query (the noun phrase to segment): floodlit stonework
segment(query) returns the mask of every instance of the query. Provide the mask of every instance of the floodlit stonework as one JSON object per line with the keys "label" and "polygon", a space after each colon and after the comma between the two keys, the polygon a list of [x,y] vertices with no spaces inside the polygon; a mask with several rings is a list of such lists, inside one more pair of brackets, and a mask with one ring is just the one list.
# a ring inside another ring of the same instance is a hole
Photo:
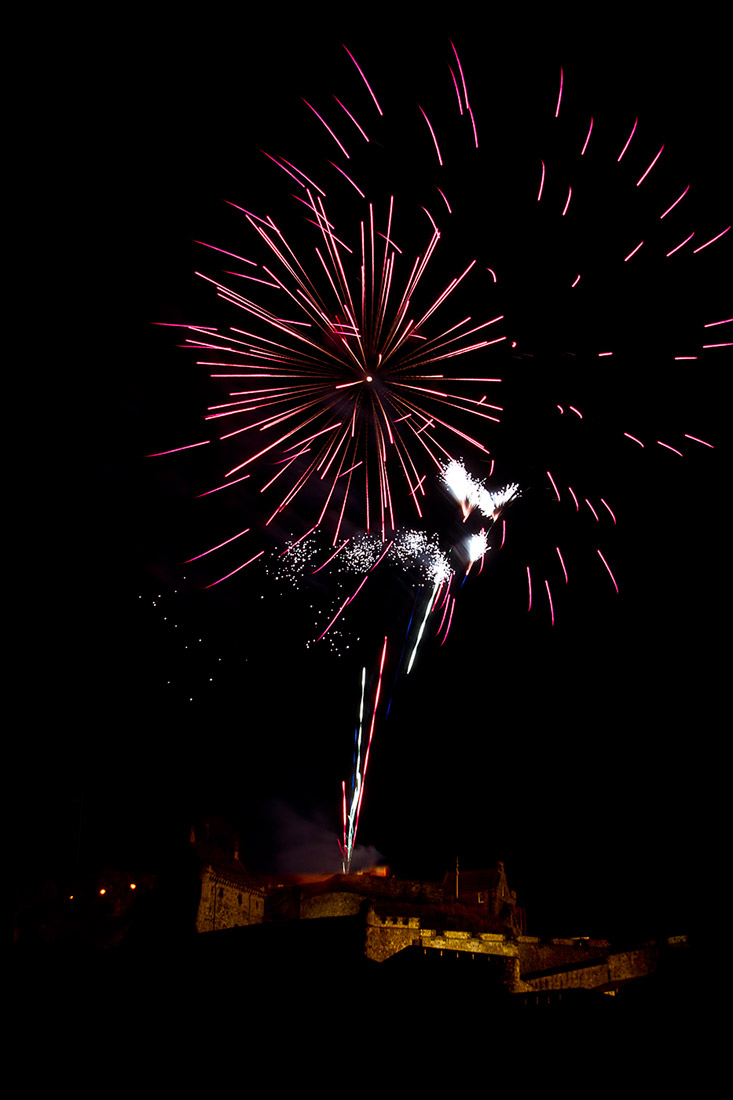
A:
{"label": "floodlit stonework", "polygon": [[191,843],[199,862],[200,896],[195,923],[196,931],[200,933],[261,923],[264,918],[266,890],[247,871],[239,858],[238,841],[234,840],[231,855],[223,846],[221,840],[212,838],[208,825],[192,828]]}

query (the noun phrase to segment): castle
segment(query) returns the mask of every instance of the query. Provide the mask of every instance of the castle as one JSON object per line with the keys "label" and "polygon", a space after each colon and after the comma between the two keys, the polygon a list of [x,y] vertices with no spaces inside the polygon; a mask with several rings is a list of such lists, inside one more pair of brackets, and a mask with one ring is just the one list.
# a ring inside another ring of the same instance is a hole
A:
{"label": "castle", "polygon": [[509,993],[546,998],[567,991],[590,990],[613,994],[623,986],[656,972],[661,956],[686,947],[686,937],[616,949],[606,940],[585,938],[545,939],[526,935],[526,919],[515,892],[509,888],[503,862],[482,870],[448,872],[440,883],[390,878],[383,867],[368,873],[300,876],[252,877],[240,862],[237,846],[227,855],[200,831],[192,830],[192,845],[199,859],[200,897],[196,919],[197,932],[220,931],[261,923],[280,927],[305,922],[321,922],[332,929],[335,921],[352,920],[363,957],[378,964],[399,958],[426,958],[485,962],[495,980]]}
{"label": "castle", "polygon": [[611,994],[658,971],[661,963],[685,954],[686,937],[617,948],[607,940],[585,938],[551,939],[527,936],[525,914],[508,882],[503,863],[481,870],[461,871],[458,866],[439,882],[398,879],[382,868],[367,873],[300,876],[254,875],[242,863],[236,834],[218,824],[203,823],[192,828],[186,859],[161,874],[102,871],[88,877],[77,894],[60,892],[55,904],[49,895],[42,908],[27,908],[18,921],[21,943],[82,943],[91,948],[146,947],[194,951],[198,958],[237,959],[254,975],[277,967],[296,970],[306,962],[316,975],[351,967],[409,965],[425,974],[425,966],[460,966],[473,980],[482,974],[490,986],[516,998],[550,998],[579,990]]}

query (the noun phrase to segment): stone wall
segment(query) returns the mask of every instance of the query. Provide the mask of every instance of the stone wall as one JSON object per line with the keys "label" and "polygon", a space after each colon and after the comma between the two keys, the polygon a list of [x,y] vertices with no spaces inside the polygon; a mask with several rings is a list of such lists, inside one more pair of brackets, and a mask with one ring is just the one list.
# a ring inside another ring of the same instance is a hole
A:
{"label": "stone wall", "polygon": [[583,940],[561,939],[541,940],[536,937],[518,937],[521,970],[523,975],[606,956],[611,947],[608,940]]}
{"label": "stone wall", "polygon": [[365,954],[367,958],[381,962],[407,947],[421,943],[420,918],[407,916],[389,917],[379,917],[371,906],[367,912],[365,946]]}
{"label": "stone wall", "polygon": [[333,891],[328,893],[311,896],[306,895],[301,898],[299,915],[301,919],[316,919],[324,917],[332,917],[353,916],[358,914],[364,902],[364,898],[354,893],[345,891],[341,892]]}
{"label": "stone wall", "polygon": [[196,932],[203,932],[243,926],[262,922],[264,913],[264,892],[216,872],[209,868],[203,870],[201,876],[201,896],[196,919]]}
{"label": "stone wall", "polygon": [[618,986],[653,973],[657,966],[659,952],[655,944],[626,951],[610,953],[606,958],[557,968],[553,971],[525,978],[523,985],[525,989],[531,989],[535,991],[593,989],[601,990],[618,988]]}

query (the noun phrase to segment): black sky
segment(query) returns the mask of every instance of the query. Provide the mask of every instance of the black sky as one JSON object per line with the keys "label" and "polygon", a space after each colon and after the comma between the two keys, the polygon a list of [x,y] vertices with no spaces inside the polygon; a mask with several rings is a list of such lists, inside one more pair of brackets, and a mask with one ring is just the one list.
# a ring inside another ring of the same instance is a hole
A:
{"label": "black sky", "polygon": [[[503,20],[488,33],[464,18],[450,26],[394,28],[379,17],[362,27],[206,15],[161,26],[142,19],[97,28],[98,50],[48,57],[46,109],[34,119],[38,169],[28,183],[36,228],[34,271],[41,271],[53,324],[28,354],[39,370],[49,422],[40,454],[32,445],[28,489],[38,527],[28,559],[37,596],[28,597],[22,655],[24,695],[19,830],[27,845],[61,858],[73,845],[77,805],[84,806],[83,844],[89,858],[131,858],[174,842],[197,813],[223,812],[242,828],[251,865],[273,865],[298,816],[335,840],[358,695],[357,647],[342,656],[304,646],[310,625],[302,597],[282,597],[262,578],[203,593],[204,573],[184,583],[180,561],[217,537],[202,529],[196,496],[217,474],[195,453],[156,467],[143,455],[198,436],[209,389],[157,320],[221,323],[220,308],[191,275],[204,262],[193,238],[242,249],[244,235],[222,198],[276,215],[290,193],[257,150],[262,147],[319,163],[332,152],[299,97],[321,101],[356,82],[340,42],[347,41],[388,104],[409,109],[418,96],[440,112],[452,36],[461,54],[482,135],[481,172],[460,182],[477,217],[474,240],[456,235],[455,260],[492,242],[519,271],[514,235],[534,213],[512,189],[549,149],[560,166],[565,153],[548,138],[560,65],[566,74],[563,110],[579,120],[593,112],[599,141],[613,144],[638,114],[649,146],[664,142],[670,181],[691,182],[698,221],[726,226],[724,130],[731,103],[713,27],[661,31],[651,25],[522,27]],[[532,918],[573,934],[633,924],[618,885],[637,895],[642,930],[699,920],[699,896],[715,896],[722,845],[723,643],[729,622],[722,544],[725,352],[678,370],[652,338],[724,316],[720,283],[731,257],[727,242],[699,276],[688,257],[673,278],[662,260],[625,282],[613,279],[589,316],[557,316],[557,294],[539,270],[522,300],[509,300],[509,322],[536,358],[516,361],[507,392],[529,415],[505,422],[509,451],[526,479],[538,485],[547,444],[560,465],[578,463],[574,443],[545,436],[544,408],[558,388],[596,410],[594,446],[584,451],[582,477],[607,476],[620,519],[610,539],[621,595],[577,551],[582,583],[563,600],[554,630],[542,614],[525,615],[524,566],[510,557],[463,602],[447,646],[428,653],[413,683],[397,685],[389,717],[378,731],[360,838],[403,874],[441,875],[457,858],[473,867],[501,857]],[[694,430],[718,444],[685,457],[625,451],[609,462],[616,426],[627,414],[649,437]],[[570,339],[589,340],[611,319],[611,335],[635,350],[616,382],[556,355]],[[624,217],[617,191],[608,186],[608,208],[573,240],[577,248],[609,247]],[[549,532],[527,510],[516,514],[517,539],[536,553],[539,579]],[[239,520],[224,508],[204,520],[227,530]],[[410,130],[425,159],[425,188],[435,183],[433,160]],[[362,634],[383,635],[383,627],[367,615]],[[623,320],[645,298],[645,321]],[[163,623],[162,606],[179,622],[177,636]],[[405,587],[387,597],[410,606]]]}

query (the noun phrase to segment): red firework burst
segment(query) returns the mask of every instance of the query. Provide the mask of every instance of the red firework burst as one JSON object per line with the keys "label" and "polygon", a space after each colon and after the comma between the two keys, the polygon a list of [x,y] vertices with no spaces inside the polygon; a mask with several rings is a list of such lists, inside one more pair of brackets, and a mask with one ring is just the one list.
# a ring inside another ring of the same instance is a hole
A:
{"label": "red firework burst", "polygon": [[[488,454],[486,446],[446,417],[457,411],[497,423],[499,407],[459,391],[467,385],[499,382],[499,378],[453,377],[445,371],[448,361],[505,340],[482,338],[485,330],[501,320],[501,315],[475,325],[470,315],[431,335],[431,319],[472,269],[473,262],[423,307],[415,309],[423,278],[441,237],[435,226],[423,254],[417,257],[397,290],[399,251],[392,238],[394,202],[391,198],[384,234],[376,232],[372,204],[358,228],[359,249],[356,253],[336,233],[322,200],[306,186],[307,202],[320,236],[315,252],[324,278],[319,286],[272,219],[262,219],[245,210],[246,219],[277,261],[251,278],[277,292],[280,308],[268,308],[208,275],[219,296],[257,322],[250,327],[188,337],[188,346],[224,353],[226,358],[198,360],[232,386],[226,402],[209,407],[207,421],[238,424],[218,438],[243,444],[245,456],[226,472],[229,480],[263,457],[278,468],[261,489],[281,484],[268,524],[308,485],[321,484],[317,528],[328,514],[334,518],[334,543],[356,483],[365,508],[366,527],[377,526],[383,535],[394,528],[394,479],[397,472],[419,515],[426,463],[437,471],[453,456],[446,445],[452,436]],[[251,442],[254,433],[262,433],[264,446]],[[357,278],[350,279],[349,268],[358,263]]]}

